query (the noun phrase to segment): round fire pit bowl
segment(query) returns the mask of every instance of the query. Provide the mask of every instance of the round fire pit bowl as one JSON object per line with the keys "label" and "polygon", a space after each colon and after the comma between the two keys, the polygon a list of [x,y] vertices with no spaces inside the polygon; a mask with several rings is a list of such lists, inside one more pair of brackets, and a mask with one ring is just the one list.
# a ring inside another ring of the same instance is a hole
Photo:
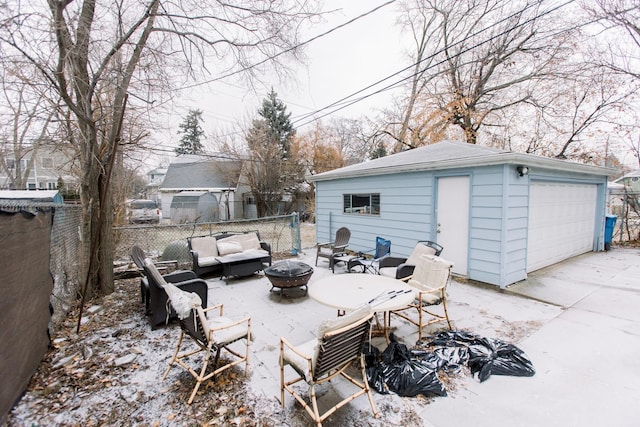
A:
{"label": "round fire pit bowl", "polygon": [[299,287],[305,287],[305,292],[306,290],[308,281],[313,273],[313,268],[306,264],[298,261],[284,260],[276,263],[264,270],[265,275],[269,280],[272,286],[271,291],[275,288],[279,288],[282,294],[283,289]]}

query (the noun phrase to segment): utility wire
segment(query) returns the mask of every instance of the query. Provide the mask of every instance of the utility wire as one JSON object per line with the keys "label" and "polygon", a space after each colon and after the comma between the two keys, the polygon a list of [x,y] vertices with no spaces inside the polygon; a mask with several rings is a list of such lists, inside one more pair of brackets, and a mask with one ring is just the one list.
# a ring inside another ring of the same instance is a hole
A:
{"label": "utility wire", "polygon": [[[446,59],[430,65],[414,73],[393,82],[371,93],[352,99],[351,98],[377,86],[405,72],[426,61],[430,60],[444,52],[444,47],[438,51],[418,61],[371,84],[324,107],[293,119],[291,124],[297,124],[298,128],[305,126],[375,95],[402,85],[406,81],[417,75],[425,72],[444,63]],[[458,57],[503,35],[512,30],[523,26],[542,17],[550,14],[576,1],[568,0],[520,23],[509,29],[492,36],[456,53],[453,58]],[[472,34],[471,38],[478,36],[537,5],[531,2],[524,8]],[[367,15],[396,0],[392,0],[376,8],[324,33],[305,42],[307,43],[316,39]],[[448,47],[455,47],[465,41],[461,40]],[[319,116],[316,115],[326,110],[330,110]],[[576,27],[581,27],[592,23],[589,22]],[[228,135],[240,135],[240,131]],[[211,81],[221,80],[224,76]]]}
{"label": "utility wire", "polygon": [[366,12],[330,29],[325,32],[313,37],[298,44],[268,57],[256,63],[218,77],[185,87],[187,89],[219,81],[235,75],[249,70],[272,60],[284,54],[300,48],[337,30],[353,23],[395,2],[397,0],[390,0]]}
{"label": "utility wire", "polygon": [[[409,70],[425,61],[430,60],[443,53],[445,49],[443,48],[438,51],[398,71],[328,105],[324,107],[293,120],[293,124],[297,124],[297,127],[302,127],[320,119],[350,106],[372,96],[399,86],[408,80],[445,62],[446,59],[426,67],[420,70],[371,93],[350,101],[349,99]],[[489,42],[513,30],[560,9],[575,1],[576,0],[569,0],[529,19],[511,28],[473,45],[457,53],[453,57],[457,57]],[[510,15],[471,35],[471,39],[508,20],[522,13],[535,5],[530,3],[527,7]],[[454,47],[464,42],[464,40],[460,40],[447,48]],[[316,114],[329,109],[332,110],[316,117]]]}

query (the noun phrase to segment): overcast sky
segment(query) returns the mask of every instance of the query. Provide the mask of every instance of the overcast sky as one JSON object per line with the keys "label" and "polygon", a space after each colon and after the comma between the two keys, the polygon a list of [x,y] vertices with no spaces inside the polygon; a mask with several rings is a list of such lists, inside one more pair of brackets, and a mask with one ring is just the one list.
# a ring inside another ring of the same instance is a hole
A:
{"label": "overcast sky", "polygon": [[[224,129],[248,117],[254,118],[271,85],[285,103],[294,120],[311,112],[319,110],[392,74],[403,68],[408,61],[399,43],[399,30],[395,23],[394,4],[389,4],[373,13],[310,43],[306,48],[307,65],[295,65],[296,80],[287,85],[280,85],[274,77],[273,83],[266,79],[266,88],[258,88],[259,94],[239,85],[232,78],[196,89],[177,104],[175,112],[183,118],[190,109],[199,108],[203,110],[205,132],[210,133],[211,129]],[[316,36],[386,3],[386,0],[325,0],[325,10],[340,9],[326,18],[326,22],[310,30],[306,39]],[[358,117],[383,107],[389,101],[392,94],[387,91],[332,114],[350,117]],[[297,122],[297,127],[310,121],[305,120]]]}

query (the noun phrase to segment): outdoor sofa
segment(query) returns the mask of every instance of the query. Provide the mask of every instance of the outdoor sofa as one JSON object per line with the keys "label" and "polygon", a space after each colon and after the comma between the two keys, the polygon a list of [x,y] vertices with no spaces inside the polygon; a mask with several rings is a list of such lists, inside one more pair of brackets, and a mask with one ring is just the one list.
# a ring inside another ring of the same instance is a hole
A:
{"label": "outdoor sofa", "polygon": [[188,238],[188,244],[193,263],[193,271],[200,277],[219,272],[227,281],[229,277],[239,277],[248,276],[262,270],[265,264],[271,265],[271,247],[267,242],[261,241],[258,231],[251,231],[242,233],[223,233],[211,236],[200,236]]}

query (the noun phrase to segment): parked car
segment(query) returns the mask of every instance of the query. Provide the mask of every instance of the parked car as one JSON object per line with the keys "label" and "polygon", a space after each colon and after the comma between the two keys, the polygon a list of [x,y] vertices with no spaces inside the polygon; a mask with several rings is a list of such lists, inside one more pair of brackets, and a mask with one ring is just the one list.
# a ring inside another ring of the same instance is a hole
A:
{"label": "parked car", "polygon": [[159,223],[161,218],[161,212],[156,202],[152,200],[138,199],[139,200],[134,200],[129,203],[128,216],[130,223]]}

